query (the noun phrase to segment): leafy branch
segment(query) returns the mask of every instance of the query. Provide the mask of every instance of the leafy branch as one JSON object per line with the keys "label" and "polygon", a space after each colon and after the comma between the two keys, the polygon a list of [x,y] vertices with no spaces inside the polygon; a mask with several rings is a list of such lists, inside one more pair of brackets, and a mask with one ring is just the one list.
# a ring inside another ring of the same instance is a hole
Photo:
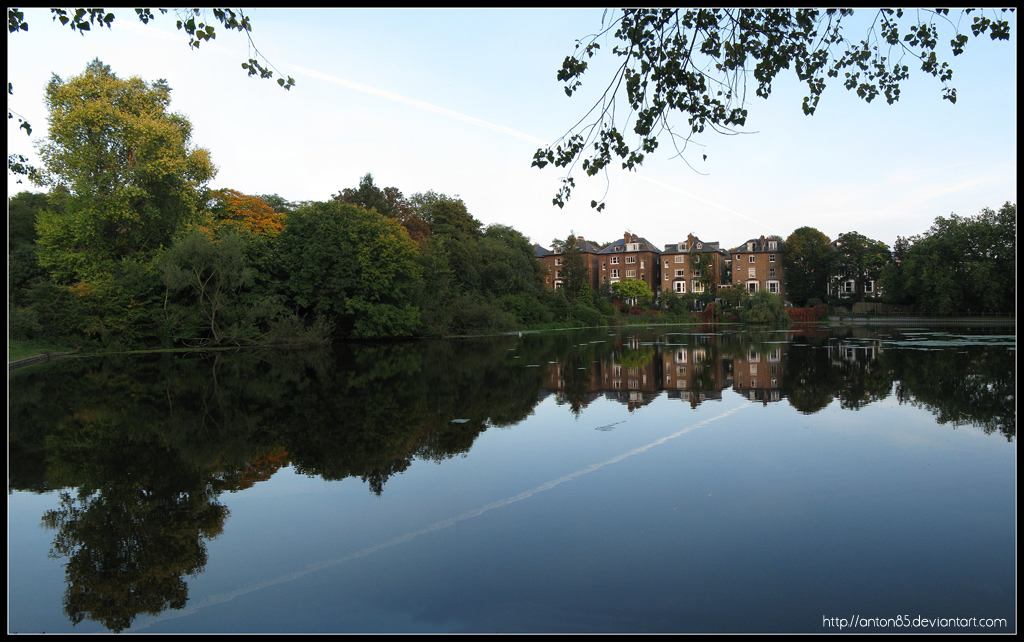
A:
{"label": "leafy branch", "polygon": [[[853,15],[852,9],[623,9],[599,32],[577,41],[574,55],[566,57],[556,77],[570,98],[580,89],[584,73],[610,33],[614,39],[613,54],[623,58],[603,93],[582,119],[551,145],[535,151],[532,166],[542,168],[550,164],[568,169],[552,202],[562,208],[576,186],[572,173],[578,164],[589,177],[606,170],[618,158],[623,169],[633,170],[658,148],[659,138],[667,137],[678,156],[692,168],[684,153],[694,137],[709,128],[722,134],[735,134],[747,123],[747,83],[753,79],[757,97],[767,98],[780,71],[792,68],[808,91],[801,106],[806,116],[814,114],[828,78],[843,76],[843,85],[868,103],[882,93],[890,105],[898,100],[900,83],[910,77],[910,67],[902,61],[913,57],[923,72],[941,80],[944,99],[956,103],[950,63],[938,59],[939,31],[948,27],[955,33],[949,43],[953,57],[962,54],[970,36],[948,18],[948,10],[917,10],[911,19],[900,9],[879,9],[864,38],[854,43],[843,36],[843,21]],[[981,14],[973,16],[969,32],[976,38],[988,32],[992,40],[1009,40],[1009,21]],[[678,133],[668,119],[674,111],[687,117],[685,133]],[[624,100],[629,107],[625,119],[616,121],[616,106]],[[604,200],[590,202],[597,211],[604,209]],[[966,9],[962,19],[977,10]],[[636,140],[626,140],[630,129]]]}

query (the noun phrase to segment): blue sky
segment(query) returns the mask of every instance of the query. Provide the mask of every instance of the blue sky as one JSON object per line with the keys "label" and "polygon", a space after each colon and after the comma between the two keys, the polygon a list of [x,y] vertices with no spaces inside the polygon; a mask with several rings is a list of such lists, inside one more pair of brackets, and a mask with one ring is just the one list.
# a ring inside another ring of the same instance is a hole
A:
{"label": "blue sky", "polygon": [[[564,210],[550,204],[563,170],[530,168],[536,147],[556,139],[583,117],[608,82],[614,61],[609,40],[584,78],[584,90],[570,100],[555,75],[577,40],[600,29],[602,10],[250,10],[254,41],[268,61],[297,82],[287,93],[271,82],[247,77],[239,64],[249,57],[244,36],[219,29],[218,39],[190,52],[185,34],[175,30],[173,12],[143,27],[130,9],[117,11],[114,26],[81,36],[52,21],[48,9],[25,10],[29,31],[8,36],[8,76],[15,90],[8,105],[34,126],[31,139],[8,121],[8,152],[28,154],[47,131],[42,91],[53,72],[64,78],[78,74],[97,56],[122,77],[166,78],[172,89],[172,109],[188,116],[194,125],[194,144],[208,148],[220,172],[211,185],[252,193],[277,193],[290,200],[324,200],[371,172],[378,186],[396,186],[408,196],[426,190],[461,196],[479,221],[511,225],[543,246],[572,232],[595,241],[612,241],[627,229],[661,246],[694,235],[730,248],[761,234],[787,235],[806,224],[832,237],[853,230],[892,245],[896,237],[924,233],[936,216],[967,215],[1016,199],[1016,20],[1011,15],[1011,42],[972,38],[963,55],[953,59],[957,104],[941,99],[942,84],[917,72],[902,88],[900,101],[891,107],[880,97],[868,105],[833,80],[812,117],[802,115],[802,91],[791,71],[779,76],[767,101],[748,92],[748,125],[739,136],[703,133],[687,156],[701,174],[669,155],[668,141],[637,172],[611,171],[607,180],[577,172],[577,189]],[[607,191],[605,211],[596,213],[588,204]],[[9,177],[9,195],[31,187]],[[853,28],[846,37],[859,38],[864,31]]]}

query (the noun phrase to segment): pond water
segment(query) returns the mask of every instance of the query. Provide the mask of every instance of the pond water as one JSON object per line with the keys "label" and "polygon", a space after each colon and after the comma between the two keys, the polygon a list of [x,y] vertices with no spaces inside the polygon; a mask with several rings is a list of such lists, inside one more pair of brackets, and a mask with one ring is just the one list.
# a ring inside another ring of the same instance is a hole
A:
{"label": "pond water", "polygon": [[1014,329],[851,328],[752,332],[662,327],[532,334],[472,340],[347,345],[316,353],[250,351],[69,359],[12,372],[9,377],[9,632],[661,632],[1016,631],[1016,385]]}

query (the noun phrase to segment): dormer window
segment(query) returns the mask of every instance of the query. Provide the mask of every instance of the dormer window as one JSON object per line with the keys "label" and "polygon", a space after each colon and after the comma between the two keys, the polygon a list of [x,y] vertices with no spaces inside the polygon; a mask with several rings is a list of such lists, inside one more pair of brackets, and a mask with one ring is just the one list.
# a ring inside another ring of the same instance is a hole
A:
{"label": "dormer window", "polygon": [[697,250],[702,249],[702,244],[701,242],[697,242],[696,245]]}
{"label": "dormer window", "polygon": [[769,241],[768,245],[768,249],[771,250],[776,250],[777,248],[777,242],[775,241]]}
{"label": "dormer window", "polygon": [[631,243],[626,246],[627,251],[639,251],[639,243]]}

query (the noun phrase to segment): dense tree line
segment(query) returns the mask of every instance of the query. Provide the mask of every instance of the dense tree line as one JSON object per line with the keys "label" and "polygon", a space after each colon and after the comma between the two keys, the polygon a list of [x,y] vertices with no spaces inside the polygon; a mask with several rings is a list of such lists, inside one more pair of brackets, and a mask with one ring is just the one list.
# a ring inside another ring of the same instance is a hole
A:
{"label": "dense tree line", "polygon": [[112,346],[316,343],[336,338],[368,339],[397,336],[468,334],[509,330],[545,323],[601,323],[592,299],[546,290],[531,242],[511,226],[480,224],[460,198],[429,191],[407,197],[396,187],[378,188],[370,174],[325,202],[292,203],[277,195],[247,195],[231,189],[210,190],[208,183],[217,173],[208,151],[193,144],[189,119],[170,110],[170,89],[163,80],[122,79],[97,59],[80,75],[64,80],[55,75],[45,91],[51,123],[48,139],[39,147],[43,165],[35,177],[48,194],[21,193],[10,199],[9,282],[12,337],[74,341],[93,339]]}
{"label": "dense tree line", "polygon": [[[977,216],[967,217],[951,214],[949,218],[939,216],[927,232],[907,238],[898,237],[892,250],[884,243],[855,232],[841,233],[834,243],[825,235],[812,227],[800,227],[786,239],[783,250],[788,295],[796,306],[821,303],[840,304],[867,300],[911,306],[920,313],[938,316],[981,314],[1010,314],[1015,311],[1016,295],[1015,249],[1016,233],[1016,204],[1007,202],[997,212],[985,207]],[[853,291],[840,296],[838,290],[842,282],[854,283]],[[875,282],[875,289],[866,288],[867,282]]]}
{"label": "dense tree line", "polygon": [[[398,187],[377,187],[370,173],[324,202],[292,203],[276,194],[261,196],[207,187],[218,171],[206,149],[193,145],[191,124],[186,116],[170,111],[170,89],[164,80],[122,79],[97,59],[80,75],[64,80],[55,75],[45,90],[51,129],[39,152],[44,164],[35,177],[48,194],[20,193],[9,200],[9,293],[11,337],[73,342],[94,340],[109,346],[325,343],[334,338],[351,339],[478,334],[552,325],[602,325],[623,312],[659,312],[670,320],[690,321],[715,300],[740,312],[727,318],[756,323],[788,321],[779,298],[767,293],[751,299],[742,289],[708,287],[698,295],[656,297],[642,282],[624,281],[592,292],[574,235],[561,242],[566,262],[564,288],[549,290],[529,239],[506,225],[483,226],[459,197],[429,191],[406,197]],[[1008,204],[998,213],[987,211],[978,219],[940,219],[926,235],[900,241],[893,261],[888,246],[853,232],[841,235],[835,244],[812,228],[800,228],[786,242],[783,253],[792,297],[799,305],[825,296],[821,285],[838,278],[855,280],[862,295],[865,280],[883,281],[888,298],[914,303],[936,314],[1009,311],[1014,303],[1015,206]],[[935,264],[951,267],[937,282]],[[720,319],[715,308],[703,320]]]}

